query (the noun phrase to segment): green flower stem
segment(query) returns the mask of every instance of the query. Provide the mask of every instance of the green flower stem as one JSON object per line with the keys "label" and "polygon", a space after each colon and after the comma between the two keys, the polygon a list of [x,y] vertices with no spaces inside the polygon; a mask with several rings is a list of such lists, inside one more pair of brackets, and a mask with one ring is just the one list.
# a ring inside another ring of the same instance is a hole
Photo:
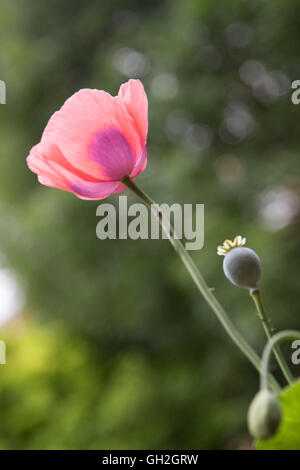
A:
{"label": "green flower stem", "polygon": [[[255,304],[257,310],[258,316],[262,324],[266,334],[267,338],[270,339],[273,335],[273,330],[271,326],[270,321],[265,312],[262,301],[260,291],[259,289],[255,289],[249,292]],[[287,381],[290,385],[294,382],[294,378],[284,357],[279,346],[274,344],[274,353],[278,363]]]}
{"label": "green flower stem", "polygon": [[260,378],[260,389],[268,389],[268,373],[271,354],[272,350],[275,349],[278,344],[284,341],[289,340],[296,339],[300,339],[300,332],[295,330],[287,330],[276,333],[269,340],[264,349],[262,357],[262,364]]}
{"label": "green flower stem", "polygon": [[[157,204],[141,189],[128,177],[126,177],[121,181],[146,203],[150,207],[152,212],[157,216],[161,224],[162,228],[190,274],[194,282],[202,295],[214,312],[226,331],[234,342],[259,372],[261,368],[261,362],[259,357],[237,329],[223,308],[207,285],[205,281],[194,262],[174,232],[173,228],[170,224]],[[269,374],[269,380],[272,387],[275,392],[279,392],[280,388],[277,382],[273,376]]]}

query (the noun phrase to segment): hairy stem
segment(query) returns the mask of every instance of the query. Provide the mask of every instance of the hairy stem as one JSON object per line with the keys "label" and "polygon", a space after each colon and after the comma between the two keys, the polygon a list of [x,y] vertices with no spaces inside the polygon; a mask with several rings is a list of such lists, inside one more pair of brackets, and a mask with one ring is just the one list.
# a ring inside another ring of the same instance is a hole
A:
{"label": "hairy stem", "polygon": [[[249,292],[255,304],[259,318],[265,331],[267,338],[270,339],[273,335],[273,330],[271,326],[270,321],[264,309],[261,297],[260,290],[256,289]],[[290,385],[293,383],[294,379],[292,374],[278,344],[274,344],[274,353],[278,363],[287,381]]]}

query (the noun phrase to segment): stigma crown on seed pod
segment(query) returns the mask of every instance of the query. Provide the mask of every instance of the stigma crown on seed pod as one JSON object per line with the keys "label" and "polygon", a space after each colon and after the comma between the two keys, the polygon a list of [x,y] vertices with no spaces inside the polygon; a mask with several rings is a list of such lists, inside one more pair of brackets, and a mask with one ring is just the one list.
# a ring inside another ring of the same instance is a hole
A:
{"label": "stigma crown on seed pod", "polygon": [[235,237],[233,241],[226,239],[223,243],[223,245],[218,246],[217,249],[217,254],[220,256],[225,256],[232,248],[236,247],[240,247],[244,246],[246,242],[246,238],[239,235]]}

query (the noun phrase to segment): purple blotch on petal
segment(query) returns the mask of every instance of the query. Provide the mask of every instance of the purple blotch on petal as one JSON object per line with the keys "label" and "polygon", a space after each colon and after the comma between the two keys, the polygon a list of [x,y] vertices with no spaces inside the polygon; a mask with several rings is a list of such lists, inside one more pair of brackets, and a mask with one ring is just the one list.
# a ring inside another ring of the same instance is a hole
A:
{"label": "purple blotch on petal", "polygon": [[120,181],[125,176],[130,174],[134,166],[136,160],[132,150],[127,140],[124,136],[118,129],[112,127],[101,131],[95,136],[90,149],[91,156],[93,160],[100,164],[106,176],[107,177],[114,181]]}

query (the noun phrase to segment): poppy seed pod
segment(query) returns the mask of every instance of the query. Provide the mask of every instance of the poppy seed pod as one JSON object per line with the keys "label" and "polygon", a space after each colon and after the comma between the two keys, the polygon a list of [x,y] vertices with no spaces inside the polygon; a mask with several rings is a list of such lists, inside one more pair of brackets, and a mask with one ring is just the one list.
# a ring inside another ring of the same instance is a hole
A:
{"label": "poppy seed pod", "polygon": [[280,405],[274,393],[268,390],[262,390],[256,394],[248,410],[248,425],[250,433],[254,438],[264,440],[269,438],[275,434],[281,421],[282,414]]}
{"label": "poppy seed pod", "polygon": [[223,263],[223,269],[226,276],[235,286],[252,289],[256,288],[261,275],[261,262],[259,257],[252,249],[245,247],[235,247],[226,253]]}

